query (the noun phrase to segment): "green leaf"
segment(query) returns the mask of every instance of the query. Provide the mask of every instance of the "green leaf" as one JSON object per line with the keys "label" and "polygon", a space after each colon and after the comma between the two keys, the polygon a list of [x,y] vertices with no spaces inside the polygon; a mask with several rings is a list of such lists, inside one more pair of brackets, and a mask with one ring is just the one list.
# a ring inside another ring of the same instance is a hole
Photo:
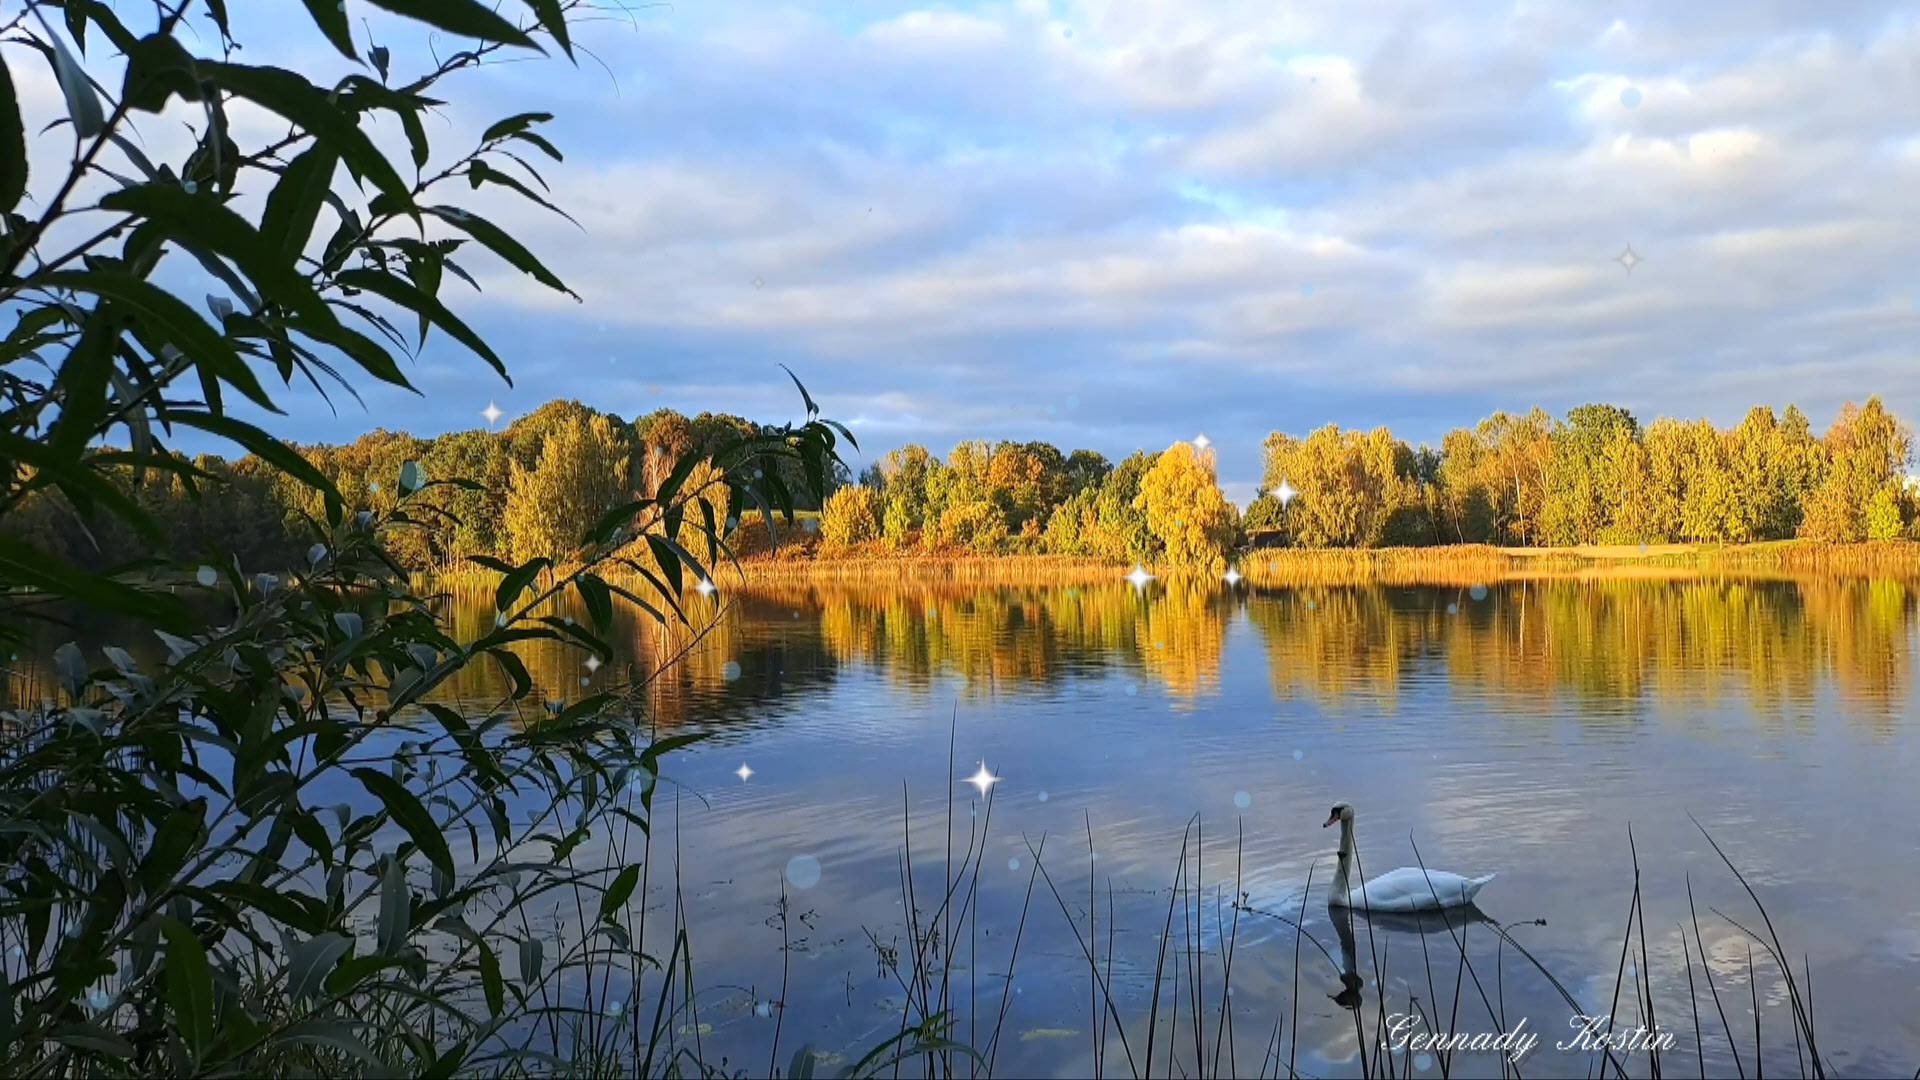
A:
{"label": "green leaf", "polygon": [[134,1047],[128,1042],[97,1024],[83,1021],[64,1025],[53,1030],[52,1036],[55,1041],[67,1046],[129,1060],[134,1054]]}
{"label": "green leaf", "polygon": [[495,42],[537,49],[537,45],[527,35],[494,11],[474,0],[369,0],[376,6],[455,34]]}
{"label": "green leaf", "polygon": [[503,230],[476,214],[459,208],[443,206],[424,207],[426,212],[438,217],[464,232],[515,267],[555,291],[562,292],[579,299],[564,283],[533,256],[527,249]]}
{"label": "green leaf", "polygon": [[114,302],[116,306],[140,319],[140,336],[156,346],[171,345],[267,410],[279,411],[235,349],[187,304],[171,294],[134,275],[99,269],[58,271],[40,276],[39,280],[47,286],[88,293]]}
{"label": "green leaf", "polygon": [[523,661],[509,649],[502,647],[488,651],[513,683],[511,695],[515,700],[521,699],[531,692],[533,686],[532,681]]}
{"label": "green leaf", "polygon": [[634,891],[638,881],[640,866],[636,864],[625,867],[616,877],[602,896],[599,911],[599,919],[603,921],[609,920],[619,913]]}
{"label": "green leaf", "polygon": [[670,545],[662,538],[649,533],[645,538],[657,563],[665,574],[672,587],[673,594],[676,598],[684,588],[681,563],[674,545]]}
{"label": "green leaf", "polygon": [[484,939],[476,937],[475,941],[484,995],[490,1015],[496,1018],[504,1012],[504,983],[501,973],[498,957]]}
{"label": "green leaf", "polygon": [[352,1026],[346,1022],[309,1019],[293,1024],[279,1032],[273,1041],[279,1043],[316,1045],[344,1052],[371,1068],[369,1075],[385,1075],[392,1071],[391,1067],[374,1055]]}
{"label": "green leaf", "polygon": [[268,197],[261,221],[260,233],[264,241],[289,262],[297,260],[307,245],[330,186],[339,156],[330,146],[316,142],[287,165]]}
{"label": "green leaf", "polygon": [[484,340],[435,298],[424,293],[416,286],[389,272],[367,268],[343,270],[336,279],[341,285],[371,293],[425,317],[481,357],[504,376],[506,372],[505,365]]}
{"label": "green leaf", "polygon": [[19,110],[18,101],[8,65],[0,64],[0,213],[13,210],[24,195],[28,180],[28,165],[23,121]]}
{"label": "green leaf", "polygon": [[317,935],[295,946],[292,950],[288,966],[287,996],[296,1001],[302,1001],[318,993],[324,985],[325,978],[351,947],[352,939],[336,931]]}
{"label": "green leaf", "polygon": [[380,952],[390,956],[398,956],[406,946],[411,924],[412,895],[407,881],[404,863],[395,855],[388,858],[381,885],[377,930]]}
{"label": "green leaf", "polygon": [[551,35],[569,57],[573,56],[566,16],[561,0],[528,0],[541,25]]}
{"label": "green leaf", "polygon": [[201,247],[234,262],[259,289],[262,295],[322,323],[337,323],[334,315],[288,258],[234,211],[216,202],[187,192],[178,184],[160,182],[124,188],[100,199],[101,208],[141,217],[164,234]]}
{"label": "green leaf", "polygon": [[450,876],[453,872],[453,861],[442,830],[414,794],[388,775],[369,768],[356,768],[353,774],[369,792],[381,801],[395,822],[399,824],[419,849],[437,869]]}
{"label": "green leaf", "polygon": [[199,69],[219,86],[280,115],[333,149],[355,174],[371,180],[378,189],[405,209],[412,206],[411,190],[391,164],[358,125],[355,115],[339,107],[330,95],[294,72],[274,67],[202,62]]}
{"label": "green leaf", "polygon": [[706,732],[698,732],[665,737],[657,740],[647,746],[640,757],[642,765],[652,771],[657,771],[659,759],[674,751],[709,738],[712,733]]}
{"label": "green leaf", "polygon": [[551,565],[551,560],[544,558],[535,558],[515,568],[505,576],[496,589],[496,611],[505,612],[534,580],[542,570]]}
{"label": "green leaf", "polygon": [[596,629],[603,633],[607,632],[611,626],[613,611],[610,589],[605,581],[595,574],[585,573],[576,579],[575,585],[586,607],[590,618]]}
{"label": "green leaf", "polygon": [[781,364],[782,369],[788,374],[793,383],[802,395],[804,405],[809,418],[817,416],[819,412],[819,408],[797,376],[785,364]]}
{"label": "green leaf", "polygon": [[204,946],[190,928],[174,919],[162,917],[159,925],[166,939],[165,975],[169,999],[180,1029],[184,1034],[196,1060],[201,1059],[212,1043],[215,1024],[213,982]]}
{"label": "green leaf", "polygon": [[485,131],[482,137],[482,142],[491,142],[523,132],[535,124],[553,121],[553,113],[536,111],[517,114],[496,122]]}
{"label": "green leaf", "polygon": [[82,138],[91,138],[105,129],[105,119],[99,99],[83,70],[67,48],[62,38],[41,20],[53,50],[51,61],[77,135]]}
{"label": "green leaf", "polygon": [[302,0],[315,23],[333,45],[346,57],[355,59],[356,55],[352,41],[350,28],[343,0]]}
{"label": "green leaf", "polygon": [[197,100],[200,96],[199,84],[191,76],[192,59],[183,46],[170,34],[154,33],[140,39],[128,56],[123,80],[122,101],[127,107],[157,114],[163,111],[170,97],[177,94],[188,100]]}

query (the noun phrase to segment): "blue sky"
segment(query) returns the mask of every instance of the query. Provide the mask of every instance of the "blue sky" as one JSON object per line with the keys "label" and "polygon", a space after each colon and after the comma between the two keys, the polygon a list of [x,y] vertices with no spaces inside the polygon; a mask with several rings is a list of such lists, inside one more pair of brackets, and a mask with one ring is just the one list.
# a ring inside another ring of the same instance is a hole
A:
{"label": "blue sky", "polygon": [[[584,299],[556,298],[502,266],[478,266],[487,295],[460,304],[510,360],[513,389],[445,341],[431,343],[413,371],[425,399],[377,391],[335,413],[297,392],[281,429],[294,439],[345,439],[376,425],[429,433],[475,425],[490,399],[511,415],[561,395],[631,416],[662,405],[784,418],[797,406],[777,363],[796,370],[828,413],[851,424],[870,453],[915,440],[943,452],[960,437],[1036,438],[1118,454],[1204,433],[1219,447],[1222,479],[1243,499],[1258,476],[1258,442],[1268,431],[1385,424],[1415,442],[1498,409],[1611,400],[1641,413],[1736,419],[1748,404],[1799,402],[1822,425],[1843,400],[1877,392],[1906,417],[1920,417],[1914,190],[1920,190],[1920,21],[1911,7],[1845,3],[1239,3],[1027,0],[964,7],[756,1],[663,4],[582,33],[598,61],[501,64],[467,78],[444,122],[452,141],[511,110],[550,109],[567,161],[548,176],[584,230],[524,209],[496,208]],[[325,55],[290,3],[256,10],[255,63]],[[1615,258],[1630,244],[1642,261],[1629,273]]]}

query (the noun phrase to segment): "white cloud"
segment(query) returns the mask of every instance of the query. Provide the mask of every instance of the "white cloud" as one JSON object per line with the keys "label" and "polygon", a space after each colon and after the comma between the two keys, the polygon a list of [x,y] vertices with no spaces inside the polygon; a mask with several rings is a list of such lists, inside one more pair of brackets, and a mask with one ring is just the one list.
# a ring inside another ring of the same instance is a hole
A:
{"label": "white cloud", "polygon": [[[800,364],[817,394],[886,439],[1003,433],[1120,450],[1206,428],[1220,443],[1228,482],[1254,476],[1251,446],[1267,427],[1389,422],[1427,439],[1488,409],[1628,396],[1636,410],[1734,417],[1754,400],[1799,400],[1815,413],[1877,389],[1920,420],[1920,379],[1910,375],[1919,290],[1908,264],[1920,234],[1904,194],[1920,176],[1920,20],[1890,4],[1697,4],[1247,4],[1185,0],[1021,0],[972,8],[873,5],[847,10],[764,3],[662,9],[594,35],[619,89],[596,68],[496,67],[470,84],[504,111],[552,107],[569,161],[547,173],[584,232],[527,207],[486,207],[529,240],[586,299],[580,306],[476,259],[489,290],[485,318],[540,363],[549,392],[594,395],[595,381],[565,373],[570,349],[600,357],[610,339],[672,393],[738,391],[777,357]],[[1612,260],[1629,242],[1645,261],[1630,274]],[[457,114],[456,131],[490,119]]]}

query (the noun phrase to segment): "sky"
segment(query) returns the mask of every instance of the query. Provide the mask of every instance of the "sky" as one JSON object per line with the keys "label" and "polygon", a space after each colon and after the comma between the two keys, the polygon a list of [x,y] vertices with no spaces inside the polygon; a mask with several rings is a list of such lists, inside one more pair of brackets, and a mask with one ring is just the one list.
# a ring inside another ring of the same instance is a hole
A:
{"label": "sky", "polygon": [[[1474,4],[1036,0],[956,6],[706,0],[645,7],[581,30],[592,57],[490,66],[449,88],[446,127],[462,132],[519,109],[550,110],[566,162],[547,176],[579,227],[529,208],[493,208],[581,297],[557,296],[504,266],[473,263],[486,295],[452,299],[509,361],[512,388],[447,340],[431,341],[410,371],[425,397],[375,389],[337,411],[296,390],[277,428],[290,438],[344,440],[377,425],[428,434],[477,425],[490,401],[510,417],[560,395],[631,417],[661,406],[783,420],[799,413],[783,362],[863,443],[859,464],[908,441],[943,451],[964,437],[1035,439],[1117,455],[1206,434],[1230,495],[1250,497],[1267,432],[1384,425],[1416,443],[1497,410],[1611,401],[1637,413],[1735,420],[1752,404],[1798,402],[1822,426],[1843,401],[1877,393],[1908,419],[1920,419],[1920,213],[1920,8],[1837,0]],[[285,63],[326,54],[297,5],[257,8],[247,60]]]}

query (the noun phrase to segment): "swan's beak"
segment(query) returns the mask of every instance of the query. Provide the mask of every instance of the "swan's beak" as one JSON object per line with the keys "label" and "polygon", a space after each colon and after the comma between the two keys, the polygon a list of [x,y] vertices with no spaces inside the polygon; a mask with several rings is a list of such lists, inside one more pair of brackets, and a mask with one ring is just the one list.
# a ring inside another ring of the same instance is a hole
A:
{"label": "swan's beak", "polygon": [[1329,827],[1339,822],[1340,819],[1338,815],[1330,815],[1327,821],[1323,823],[1323,828]]}

